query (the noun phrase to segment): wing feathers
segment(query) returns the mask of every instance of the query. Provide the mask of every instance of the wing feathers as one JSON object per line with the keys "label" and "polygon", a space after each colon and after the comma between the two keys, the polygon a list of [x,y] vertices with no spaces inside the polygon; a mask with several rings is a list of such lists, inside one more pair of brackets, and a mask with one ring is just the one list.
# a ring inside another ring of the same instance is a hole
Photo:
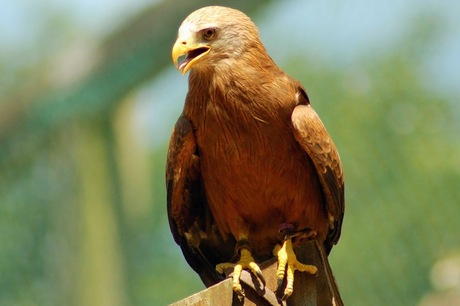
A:
{"label": "wing feathers", "polygon": [[190,123],[185,117],[180,117],[177,122],[171,137],[167,160],[166,178],[167,190],[167,206],[170,225],[175,241],[179,244],[179,232],[183,232],[190,224],[194,220],[187,221],[187,217],[191,216],[188,212],[191,208],[190,194],[195,191],[190,189],[196,181],[198,176],[198,172],[197,161],[193,158],[196,147],[195,137]]}
{"label": "wing feathers", "polygon": [[295,107],[291,117],[294,130],[294,137],[311,158],[317,170],[326,200],[326,209],[329,215],[330,221],[330,229],[327,240],[328,252],[334,243],[336,244],[340,236],[342,222],[344,211],[344,187],[343,174],[339,154],[325,127],[319,117],[310,105],[306,105],[299,105]]}
{"label": "wing feathers", "polygon": [[188,263],[199,275],[206,286],[210,286],[220,281],[222,277],[215,271],[215,264],[230,260],[234,253],[235,239],[224,240],[216,227],[203,190],[200,166],[200,160],[193,128],[189,120],[184,117],[179,117],[171,137],[167,160],[166,176],[167,192],[167,206],[170,228],[176,242],[180,247]]}

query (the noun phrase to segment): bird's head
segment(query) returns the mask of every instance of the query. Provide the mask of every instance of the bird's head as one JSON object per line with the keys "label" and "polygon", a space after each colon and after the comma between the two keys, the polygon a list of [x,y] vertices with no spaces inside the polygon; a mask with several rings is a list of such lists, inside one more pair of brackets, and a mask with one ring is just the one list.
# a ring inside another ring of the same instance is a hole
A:
{"label": "bird's head", "polygon": [[173,61],[179,71],[184,74],[193,67],[198,68],[217,64],[224,59],[238,57],[246,51],[249,47],[261,45],[260,42],[257,28],[247,15],[237,10],[231,8],[216,6],[208,6],[195,11],[186,18],[181,25],[178,32],[178,37],[172,49],[172,55]]}

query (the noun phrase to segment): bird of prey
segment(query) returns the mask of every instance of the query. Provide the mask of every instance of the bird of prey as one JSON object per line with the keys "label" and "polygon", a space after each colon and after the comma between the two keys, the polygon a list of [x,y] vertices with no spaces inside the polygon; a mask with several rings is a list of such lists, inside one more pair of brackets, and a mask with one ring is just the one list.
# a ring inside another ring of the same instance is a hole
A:
{"label": "bird of prey", "polygon": [[307,239],[317,241],[326,255],[339,240],[344,212],[344,183],[341,162],[336,147],[319,117],[310,104],[306,91],[300,83],[283,72],[274,62],[261,42],[257,28],[247,15],[235,9],[211,5],[194,11],[181,24],[172,52],[173,61],[182,75],[189,71],[188,90],[182,114],[177,121],[170,140],[166,169],[167,205],[170,228],[187,261],[200,276],[205,285],[210,286],[222,280],[223,270],[233,267],[233,289],[241,294],[240,274],[242,269],[248,269],[261,278],[261,270],[257,264],[274,256],[278,257],[278,277],[281,284],[286,276],[285,299],[293,293],[294,270],[317,273],[317,266],[299,263],[293,250],[296,245]]}

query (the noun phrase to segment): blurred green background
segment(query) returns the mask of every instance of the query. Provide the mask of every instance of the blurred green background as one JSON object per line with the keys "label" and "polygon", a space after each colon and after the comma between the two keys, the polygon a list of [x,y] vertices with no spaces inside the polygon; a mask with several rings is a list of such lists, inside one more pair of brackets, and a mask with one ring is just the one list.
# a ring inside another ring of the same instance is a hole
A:
{"label": "blurred green background", "polygon": [[203,289],[198,278],[186,264],[169,231],[166,214],[164,171],[168,136],[182,109],[188,80],[174,70],[169,54],[177,29],[184,17],[196,8],[213,3],[228,5],[244,10],[257,23],[269,53],[282,68],[305,85],[315,108],[322,118],[338,146],[344,164],[346,183],[346,211],[341,242],[333,249],[330,259],[346,305],[460,305],[460,21],[460,1],[373,1],[355,0],[343,2],[313,0],[267,1],[169,1],[137,0],[88,1],[21,0],[2,2],[0,13],[0,305],[165,305]]}

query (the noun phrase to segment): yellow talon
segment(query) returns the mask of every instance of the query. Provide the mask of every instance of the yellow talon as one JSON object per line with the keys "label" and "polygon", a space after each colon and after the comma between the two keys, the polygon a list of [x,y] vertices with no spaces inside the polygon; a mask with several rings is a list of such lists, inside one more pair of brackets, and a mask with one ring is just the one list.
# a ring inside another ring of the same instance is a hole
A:
{"label": "yellow talon", "polygon": [[233,277],[233,282],[232,286],[234,291],[241,295],[245,296],[244,295],[240,281],[240,276],[243,269],[248,269],[252,271],[262,282],[265,286],[265,281],[262,274],[261,270],[254,260],[249,250],[245,248],[240,248],[240,260],[236,263],[223,263],[216,265],[216,271],[222,274],[226,271],[225,270],[230,268],[234,268]]}
{"label": "yellow talon", "polygon": [[316,266],[303,264],[298,261],[296,256],[293,250],[292,243],[292,239],[286,239],[282,247],[280,245],[276,245],[273,251],[274,255],[278,257],[278,266],[277,273],[278,283],[278,287],[280,287],[283,281],[287,265],[287,280],[286,287],[284,293],[283,300],[287,299],[293,292],[294,276],[294,271],[297,270],[303,272],[307,272],[311,274],[316,274],[317,270]]}

